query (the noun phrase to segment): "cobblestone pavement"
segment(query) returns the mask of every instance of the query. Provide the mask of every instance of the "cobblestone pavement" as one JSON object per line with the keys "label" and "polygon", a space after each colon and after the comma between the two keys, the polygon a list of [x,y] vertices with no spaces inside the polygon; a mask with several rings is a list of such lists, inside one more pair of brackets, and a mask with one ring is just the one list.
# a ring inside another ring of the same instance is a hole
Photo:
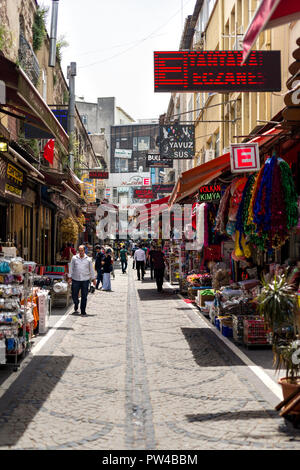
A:
{"label": "cobblestone pavement", "polygon": [[247,367],[223,345],[204,321],[190,310],[186,304],[168,289],[158,295],[154,284],[146,278],[144,282],[136,281],[136,272],[130,269],[126,276],[116,270],[116,279],[112,281],[113,292],[97,292],[89,297],[87,318],[70,314],[39,352],[26,360],[10,386],[0,385],[0,449],[93,449],[104,450],[124,449],[191,450],[214,449],[300,449],[300,432],[280,418],[260,388],[256,386],[253,373],[246,374]]}

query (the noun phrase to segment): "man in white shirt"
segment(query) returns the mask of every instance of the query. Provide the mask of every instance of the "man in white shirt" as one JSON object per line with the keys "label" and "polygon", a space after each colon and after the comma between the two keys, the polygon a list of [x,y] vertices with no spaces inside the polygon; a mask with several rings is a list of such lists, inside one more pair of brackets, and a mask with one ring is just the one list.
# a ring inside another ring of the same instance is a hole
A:
{"label": "man in white shirt", "polygon": [[72,297],[74,304],[74,314],[78,313],[79,300],[78,296],[81,289],[81,301],[80,305],[81,315],[86,315],[86,308],[89,284],[92,280],[96,287],[96,277],[94,267],[93,269],[92,259],[85,254],[85,246],[81,245],[78,250],[80,254],[76,254],[72,259],[69,266],[69,282],[72,282]]}
{"label": "man in white shirt", "polygon": [[134,260],[136,264],[136,265],[138,280],[141,280],[141,275],[142,277],[142,281],[144,278],[145,270],[146,256],[145,251],[139,245],[139,248],[135,251],[134,256]]}

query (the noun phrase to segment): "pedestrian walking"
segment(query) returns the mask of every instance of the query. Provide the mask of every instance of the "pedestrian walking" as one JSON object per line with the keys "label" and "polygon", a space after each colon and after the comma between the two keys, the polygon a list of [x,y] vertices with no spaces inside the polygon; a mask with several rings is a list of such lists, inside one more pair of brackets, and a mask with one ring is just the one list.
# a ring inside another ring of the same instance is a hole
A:
{"label": "pedestrian walking", "polygon": [[153,244],[151,244],[151,247],[148,254],[148,258],[150,269],[150,273],[151,279],[152,281],[155,277],[154,271],[154,267],[152,255],[154,253],[155,249],[155,245]]}
{"label": "pedestrian walking", "polygon": [[115,279],[114,264],[115,254],[114,256],[114,251],[110,245],[106,245],[108,246],[105,246],[105,252],[107,251],[111,257],[111,261],[112,265],[111,273],[113,277],[113,279]]}
{"label": "pedestrian walking", "polygon": [[86,308],[89,285],[91,281],[92,281],[96,287],[96,280],[95,271],[93,267],[92,259],[85,254],[85,245],[80,245],[78,251],[80,252],[73,257],[70,263],[69,272],[68,276],[70,284],[72,281],[72,297],[74,304],[74,313],[78,313],[79,301],[79,291],[81,291],[81,300],[80,305],[81,315],[86,315]]}
{"label": "pedestrian walking", "polygon": [[164,279],[165,263],[165,256],[161,249],[161,246],[157,246],[157,247],[154,251],[153,249],[152,258],[153,264],[155,277],[157,286],[157,290],[158,292],[162,292],[162,288]]}
{"label": "pedestrian walking", "polygon": [[102,291],[111,291],[111,282],[112,262],[112,258],[110,254],[111,252],[110,250],[106,250],[105,256],[103,260],[102,259],[103,273],[103,284]]}
{"label": "pedestrian walking", "polygon": [[134,260],[136,264],[137,274],[138,280],[144,280],[145,271],[146,255],[144,250],[140,247],[135,251],[134,256]]}
{"label": "pedestrian walking", "polygon": [[99,288],[100,281],[102,285],[100,288],[101,289],[102,289],[103,283],[103,270],[102,261],[104,260],[105,256],[105,254],[103,248],[100,247],[100,245],[96,245],[96,250],[95,265],[95,269],[97,273],[97,278],[96,289],[100,289]]}
{"label": "pedestrian walking", "polygon": [[126,249],[124,244],[123,244],[120,250],[120,258],[122,270],[122,273],[125,274],[127,269],[128,261],[128,253],[127,249]]}

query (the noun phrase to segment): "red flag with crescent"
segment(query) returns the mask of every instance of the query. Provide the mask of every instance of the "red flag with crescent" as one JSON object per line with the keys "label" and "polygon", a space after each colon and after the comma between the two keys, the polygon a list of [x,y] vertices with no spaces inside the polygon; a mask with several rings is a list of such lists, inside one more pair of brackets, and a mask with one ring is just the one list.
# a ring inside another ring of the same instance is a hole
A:
{"label": "red flag with crescent", "polygon": [[50,139],[47,143],[44,148],[44,158],[51,164],[53,164],[54,156],[54,149],[55,143],[54,139]]}

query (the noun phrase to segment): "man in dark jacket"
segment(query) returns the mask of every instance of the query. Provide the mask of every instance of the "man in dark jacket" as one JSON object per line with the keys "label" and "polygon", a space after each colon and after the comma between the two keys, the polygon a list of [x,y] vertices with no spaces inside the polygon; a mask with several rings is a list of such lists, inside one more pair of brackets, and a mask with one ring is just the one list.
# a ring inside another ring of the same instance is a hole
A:
{"label": "man in dark jacket", "polygon": [[164,279],[165,263],[165,258],[164,254],[161,249],[161,246],[157,246],[157,248],[153,251],[152,255],[152,259],[157,287],[157,292],[162,292],[162,287]]}
{"label": "man in dark jacket", "polygon": [[[103,283],[103,268],[102,261],[103,261],[105,256],[99,245],[96,245],[96,250],[95,265],[95,269],[97,272],[97,278],[96,289],[100,289],[99,288],[100,281],[102,285]],[[100,290],[102,288],[101,286]]]}

